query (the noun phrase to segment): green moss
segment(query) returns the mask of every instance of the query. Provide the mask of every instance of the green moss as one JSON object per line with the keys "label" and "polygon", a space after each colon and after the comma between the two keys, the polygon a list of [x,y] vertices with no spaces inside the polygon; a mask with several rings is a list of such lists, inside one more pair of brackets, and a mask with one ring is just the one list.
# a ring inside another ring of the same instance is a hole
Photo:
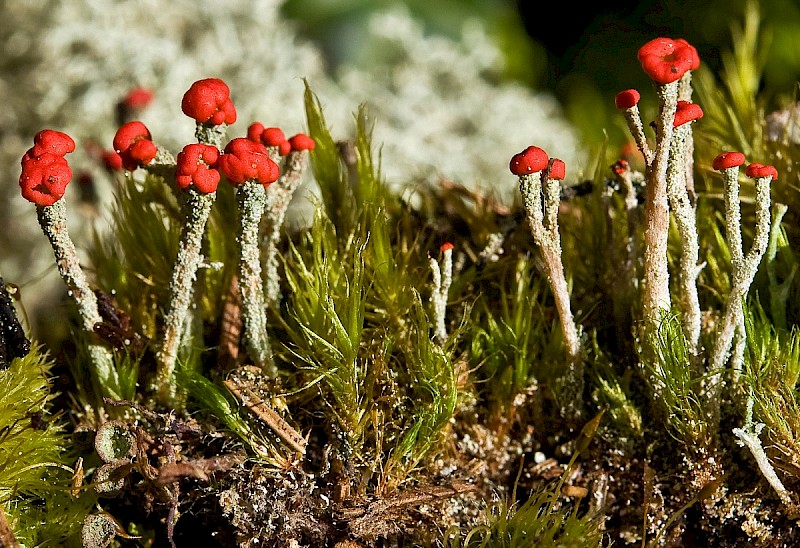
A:
{"label": "green moss", "polygon": [[38,345],[34,345],[27,357],[14,359],[6,368],[0,370],[0,501],[18,541],[29,546],[62,546],[69,541],[75,542],[82,522],[95,500],[91,493],[83,492],[76,497],[70,495],[69,489],[77,455],[64,428],[60,412],[53,413],[52,401],[55,396],[52,392],[50,373],[52,363]]}

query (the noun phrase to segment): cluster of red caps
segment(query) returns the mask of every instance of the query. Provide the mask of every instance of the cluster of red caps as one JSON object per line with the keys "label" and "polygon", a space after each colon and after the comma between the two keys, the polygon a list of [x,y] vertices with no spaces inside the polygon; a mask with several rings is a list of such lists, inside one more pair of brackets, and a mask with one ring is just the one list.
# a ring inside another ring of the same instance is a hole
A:
{"label": "cluster of red caps", "polygon": [[72,172],[64,155],[75,151],[75,142],[68,134],[45,128],[34,136],[34,145],[24,155],[21,160],[22,171],[19,182],[23,197],[39,206],[51,206],[62,198],[72,177]]}
{"label": "cluster of red caps", "polygon": [[644,71],[651,79],[659,84],[664,85],[677,81],[690,70],[696,70],[701,63],[696,49],[684,39],[675,39],[660,37],[645,43],[638,51],[638,58]]}
{"label": "cluster of red caps", "polygon": [[[714,169],[720,171],[733,168],[737,168],[745,163],[745,155],[737,151],[730,151],[721,153],[714,159],[712,164]],[[774,180],[778,180],[778,174],[777,170],[774,166],[757,163],[751,163],[746,167],[745,172],[747,176],[754,179],[770,177]]]}
{"label": "cluster of red caps", "polygon": [[[314,139],[301,133],[287,139],[280,128],[265,128],[261,123],[253,123],[248,130],[248,137],[231,139],[222,152],[210,144],[198,143],[186,145],[176,158],[176,184],[183,189],[191,187],[202,193],[216,192],[222,173],[234,187],[251,179],[267,186],[280,177],[280,168],[270,157],[268,147],[276,147],[282,157],[293,151],[314,150]],[[49,206],[61,199],[73,173],[63,155],[76,149],[72,138],[62,132],[46,129],[36,135],[33,147],[23,156],[20,183],[23,197],[38,205]],[[235,123],[237,117],[228,86],[220,79],[208,78],[194,82],[182,99],[182,111],[199,124],[218,125]],[[120,126],[113,139],[113,150],[103,154],[104,163],[110,168],[131,171],[150,164],[159,152],[149,130],[142,121],[130,121]],[[148,103],[153,96],[147,96]]]}
{"label": "cluster of red caps", "polygon": [[[660,37],[645,43],[638,51],[638,58],[645,73],[654,81],[663,86],[676,81],[683,77],[686,73],[699,67],[700,61],[696,49],[684,39],[675,39]],[[689,122],[695,121],[703,116],[703,111],[699,105],[686,101],[678,101],[673,127],[678,127]],[[615,98],[615,105],[619,110],[627,111],[637,106],[641,97],[639,92],[635,89],[627,89],[618,93]]]}
{"label": "cluster of red caps", "polygon": [[120,157],[122,167],[127,170],[132,171],[141,166],[148,165],[155,157],[157,153],[157,147],[152,140],[150,132],[143,122],[137,121],[131,121],[121,126],[117,131],[113,140],[113,148]]}
{"label": "cluster of red caps", "polygon": [[275,148],[281,156],[285,156],[292,151],[309,150],[313,150],[315,146],[314,141],[307,135],[299,133],[287,139],[284,133],[280,128],[274,127],[265,127],[259,122],[255,122],[248,127],[247,138],[256,143],[260,143],[269,148]]}
{"label": "cluster of red caps", "polygon": [[522,176],[543,171],[549,168],[547,175],[549,179],[563,180],[565,176],[566,166],[562,160],[555,158],[551,161],[546,152],[541,148],[534,146],[530,146],[521,152],[513,156],[508,167],[514,175]]}

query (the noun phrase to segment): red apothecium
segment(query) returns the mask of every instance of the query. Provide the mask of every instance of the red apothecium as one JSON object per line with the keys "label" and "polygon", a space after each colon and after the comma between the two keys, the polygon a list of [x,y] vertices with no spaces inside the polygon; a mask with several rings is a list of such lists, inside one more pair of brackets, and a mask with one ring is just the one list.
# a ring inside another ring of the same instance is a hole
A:
{"label": "red apothecium", "polygon": [[729,151],[721,153],[713,160],[712,165],[715,170],[722,171],[722,170],[740,166],[745,163],[745,156],[743,153],[736,151]]}
{"label": "red apothecium", "polygon": [[180,188],[185,189],[192,185],[200,192],[208,194],[216,191],[221,177],[219,171],[215,168],[220,156],[219,151],[216,147],[201,143],[193,143],[185,146],[177,156],[176,163],[176,182]]}
{"label": "red apothecium", "polygon": [[765,165],[758,163],[753,163],[748,165],[745,171],[746,175],[751,178],[759,178],[771,176],[773,180],[778,180],[778,173],[775,167],[771,165]]}
{"label": "red apothecium", "polygon": [[638,104],[640,97],[640,93],[635,89],[627,89],[629,90],[624,90],[618,93],[615,98],[615,105],[617,109],[626,110]]}
{"label": "red apothecium", "polygon": [[151,139],[151,134],[147,127],[140,121],[131,121],[121,126],[117,131],[113,140],[113,148],[121,157],[123,167],[127,170],[132,171],[141,166],[149,164],[155,157],[157,153],[157,148]]}
{"label": "red apothecium", "polygon": [[524,175],[544,170],[548,166],[549,159],[545,151],[539,147],[533,146],[529,146],[523,151],[513,156],[510,162],[509,167],[510,171],[516,175]]}
{"label": "red apothecium", "polygon": [[673,127],[678,127],[689,122],[691,122],[703,117],[703,112],[701,107],[697,104],[686,101],[678,101],[675,116],[673,123]]}
{"label": "red apothecium", "polygon": [[651,79],[660,84],[664,85],[678,80],[688,71],[699,67],[699,59],[696,49],[683,39],[675,39],[660,37],[645,43],[638,51],[638,58],[644,71]]}
{"label": "red apothecium", "polygon": [[188,116],[194,119],[199,123],[208,123],[213,125],[232,124],[236,121],[237,116],[234,104],[230,98],[230,91],[228,85],[218,78],[208,78],[194,82],[184,95],[182,101],[182,111]]}
{"label": "red apothecium", "polygon": [[46,129],[37,133],[34,139],[34,144],[23,156],[21,160],[22,169],[19,181],[22,197],[39,206],[51,206],[63,197],[67,186],[72,178],[72,171],[64,155],[73,152],[75,148],[75,142],[69,135],[55,130]]}
{"label": "red apothecium", "polygon": [[256,143],[246,138],[235,138],[227,144],[218,162],[218,168],[227,178],[232,185],[239,185],[248,180],[255,180],[267,186],[279,178],[280,174],[280,169],[277,164],[270,159],[266,147],[260,143]]}
{"label": "red apothecium", "polygon": [[295,151],[306,150],[312,150],[316,147],[315,142],[311,137],[303,133],[299,133],[289,138],[288,142],[291,146],[291,150]]}

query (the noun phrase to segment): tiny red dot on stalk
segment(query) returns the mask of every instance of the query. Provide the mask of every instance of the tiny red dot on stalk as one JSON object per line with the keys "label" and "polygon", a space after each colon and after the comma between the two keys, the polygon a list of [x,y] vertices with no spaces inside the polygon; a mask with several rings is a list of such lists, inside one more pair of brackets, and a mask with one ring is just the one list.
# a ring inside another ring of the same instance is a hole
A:
{"label": "tiny red dot on stalk", "polygon": [[446,242],[441,245],[440,250],[443,252],[449,251],[454,249],[454,245],[450,242]]}
{"label": "tiny red dot on stalk", "polygon": [[299,133],[288,139],[291,146],[291,150],[295,151],[306,150],[314,150],[315,146],[315,141],[311,137],[303,133]]}
{"label": "tiny red dot on stalk", "polygon": [[626,172],[630,170],[630,166],[627,160],[623,159],[619,159],[618,161],[614,163],[611,167],[612,171],[617,175],[621,175]]}
{"label": "tiny red dot on stalk", "polygon": [[637,105],[640,99],[640,93],[635,89],[627,89],[618,93],[615,98],[615,105],[617,109],[626,110]]}
{"label": "tiny red dot on stalk", "polygon": [[533,146],[529,146],[523,151],[513,156],[508,167],[512,173],[519,176],[542,171],[548,166],[549,159],[545,151],[539,147]]}
{"label": "tiny red dot on stalk", "polygon": [[745,163],[745,156],[743,153],[736,151],[727,151],[719,154],[713,161],[712,165],[715,170],[721,171],[729,168],[741,166]]}
{"label": "tiny red dot on stalk", "polygon": [[675,116],[673,123],[673,127],[678,127],[689,122],[695,121],[703,117],[703,112],[701,107],[697,104],[686,101],[678,101]]}
{"label": "tiny red dot on stalk", "polygon": [[771,165],[765,165],[758,163],[752,163],[747,166],[745,172],[748,177],[756,179],[771,176],[773,181],[778,179],[778,173],[776,168]]}
{"label": "tiny red dot on stalk", "polygon": [[142,109],[151,103],[155,96],[151,89],[144,87],[137,87],[130,90],[123,98],[121,102],[126,108],[133,109]]}
{"label": "tiny red dot on stalk", "polygon": [[558,180],[562,180],[565,178],[566,168],[565,164],[561,159],[554,158],[550,160],[550,167],[548,175],[550,179]]}

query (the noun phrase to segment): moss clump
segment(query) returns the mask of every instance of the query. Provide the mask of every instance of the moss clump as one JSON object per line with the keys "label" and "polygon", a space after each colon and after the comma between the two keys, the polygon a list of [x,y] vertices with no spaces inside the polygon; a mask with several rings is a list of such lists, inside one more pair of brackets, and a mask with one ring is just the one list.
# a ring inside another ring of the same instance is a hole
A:
{"label": "moss clump", "polygon": [[93,494],[78,491],[74,497],[70,491],[78,456],[61,418],[62,411],[54,410],[52,404],[53,397],[51,370],[53,362],[48,359],[40,346],[35,345],[25,357],[13,359],[6,367],[0,366],[0,503],[19,542],[28,546],[62,546],[79,532],[82,520],[94,502]]}

